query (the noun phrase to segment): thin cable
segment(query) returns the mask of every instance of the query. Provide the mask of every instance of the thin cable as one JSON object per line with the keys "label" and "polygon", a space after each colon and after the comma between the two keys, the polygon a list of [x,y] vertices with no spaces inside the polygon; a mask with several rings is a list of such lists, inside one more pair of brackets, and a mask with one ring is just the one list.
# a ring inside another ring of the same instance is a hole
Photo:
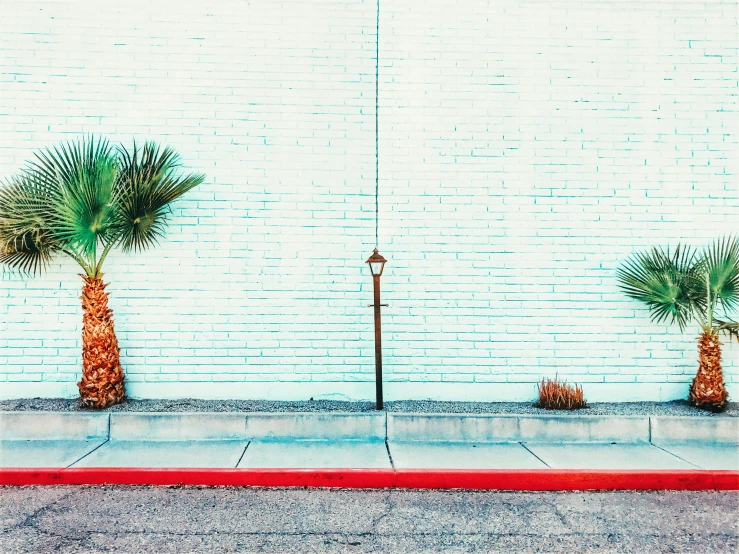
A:
{"label": "thin cable", "polygon": [[375,104],[375,154],[376,192],[375,196],[376,204],[376,248],[379,248],[379,116],[378,112],[379,108],[379,36],[380,14],[380,0],[377,0],[376,19],[376,61]]}

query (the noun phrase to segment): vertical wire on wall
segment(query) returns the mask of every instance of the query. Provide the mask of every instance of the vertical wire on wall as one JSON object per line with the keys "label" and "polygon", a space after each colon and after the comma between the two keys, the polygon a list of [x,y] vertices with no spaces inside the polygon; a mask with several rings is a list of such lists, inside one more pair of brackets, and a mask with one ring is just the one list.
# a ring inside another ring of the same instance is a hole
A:
{"label": "vertical wire on wall", "polygon": [[375,193],[376,207],[376,248],[379,248],[379,112],[378,114],[379,106],[379,36],[380,14],[380,0],[377,0],[376,9],[376,61],[375,84],[375,173],[376,189]]}

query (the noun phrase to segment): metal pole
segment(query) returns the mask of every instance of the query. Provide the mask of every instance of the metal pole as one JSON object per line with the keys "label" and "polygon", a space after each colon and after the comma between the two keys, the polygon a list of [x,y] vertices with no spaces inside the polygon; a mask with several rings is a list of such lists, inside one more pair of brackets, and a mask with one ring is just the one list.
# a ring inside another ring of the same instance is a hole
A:
{"label": "metal pole", "polygon": [[373,275],[374,295],[374,310],[375,332],[375,347],[376,369],[376,410],[383,410],[382,358],[381,335],[381,316],[380,293],[380,275]]}

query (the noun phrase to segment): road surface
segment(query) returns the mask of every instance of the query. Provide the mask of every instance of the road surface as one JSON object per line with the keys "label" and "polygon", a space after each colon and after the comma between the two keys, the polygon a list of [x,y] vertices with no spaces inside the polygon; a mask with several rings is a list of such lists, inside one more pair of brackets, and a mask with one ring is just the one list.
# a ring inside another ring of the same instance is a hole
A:
{"label": "road surface", "polygon": [[97,552],[177,554],[201,552],[346,553],[522,552],[601,553],[655,552],[732,553],[739,552],[739,494],[735,492],[622,492],[546,493],[383,490],[361,491],[317,489],[254,489],[240,488],[87,486],[83,487],[0,487],[0,550],[4,553],[51,552],[60,553]]}

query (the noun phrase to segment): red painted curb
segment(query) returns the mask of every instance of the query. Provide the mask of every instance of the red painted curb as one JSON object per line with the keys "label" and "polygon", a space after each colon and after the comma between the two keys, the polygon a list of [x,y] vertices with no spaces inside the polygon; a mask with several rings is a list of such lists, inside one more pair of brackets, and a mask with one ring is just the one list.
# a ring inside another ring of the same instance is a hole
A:
{"label": "red painted curb", "polygon": [[0,485],[97,485],[108,484],[131,485],[181,485],[230,486],[296,487],[380,488],[393,488],[393,471],[380,469],[247,469],[138,468],[100,468],[24,469],[0,469]]}
{"label": "red painted curb", "polygon": [[299,487],[374,488],[447,489],[548,491],[559,490],[739,490],[739,471],[697,470],[623,470],[489,470],[353,469],[234,469],[144,468],[0,468],[0,485],[24,486],[29,485],[188,485],[221,486]]}
{"label": "red painted curb", "polygon": [[570,490],[739,490],[739,471],[681,470],[550,470],[397,470],[396,475],[395,486],[401,488],[455,488],[485,490],[522,490],[537,491]]}

